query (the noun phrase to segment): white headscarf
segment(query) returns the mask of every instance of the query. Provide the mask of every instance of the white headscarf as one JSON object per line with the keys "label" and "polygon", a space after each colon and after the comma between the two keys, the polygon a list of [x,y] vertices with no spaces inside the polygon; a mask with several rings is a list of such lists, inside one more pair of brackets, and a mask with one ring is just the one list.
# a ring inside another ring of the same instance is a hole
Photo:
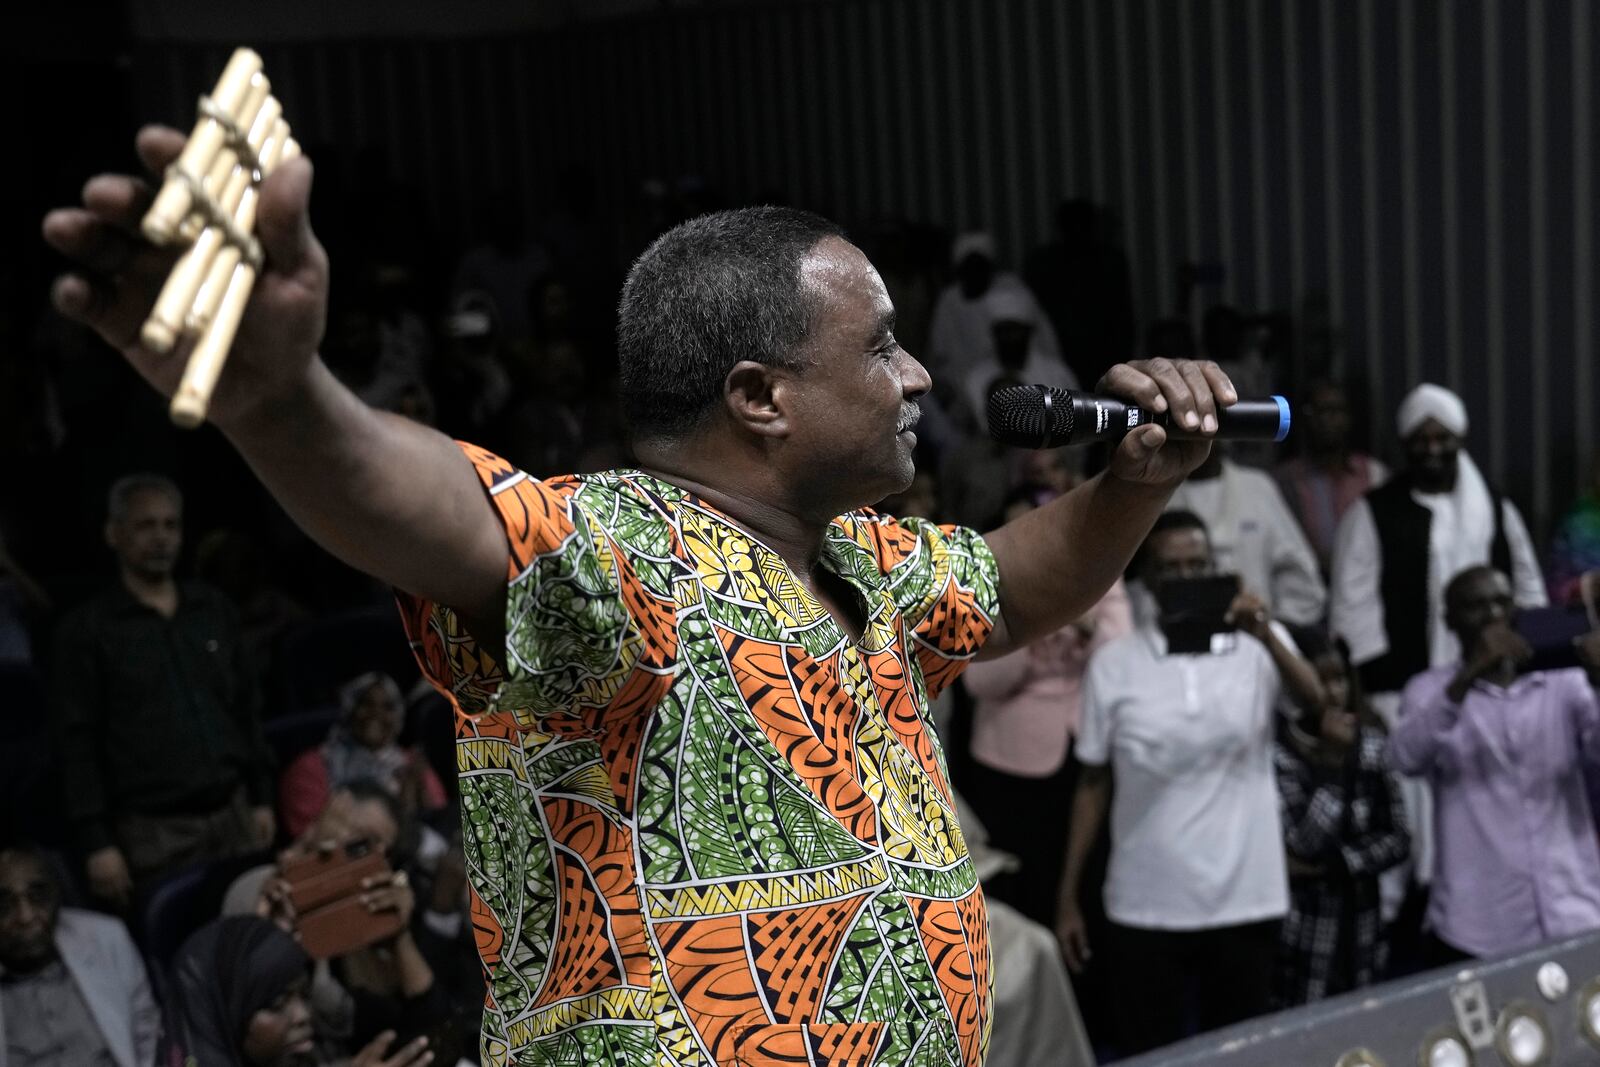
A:
{"label": "white headscarf", "polygon": [[1421,424],[1431,418],[1455,436],[1465,438],[1469,425],[1466,406],[1457,394],[1436,384],[1425,383],[1418,386],[1407,395],[1400,406],[1397,418],[1398,433],[1401,438],[1409,437]]}
{"label": "white headscarf", "polygon": [[1038,318],[1037,303],[1029,292],[1018,287],[994,285],[982,296],[982,302],[991,322],[1015,322],[1036,325]]}
{"label": "white headscarf", "polygon": [[951,256],[951,266],[957,266],[970,255],[978,254],[992,261],[997,258],[995,241],[989,233],[981,231],[972,231],[961,234],[953,242]]}
{"label": "white headscarf", "polygon": [[398,790],[401,773],[409,761],[409,756],[397,743],[391,742],[382,749],[373,750],[356,740],[350,729],[350,720],[361,701],[373,687],[384,687],[403,720],[404,699],[397,683],[384,672],[367,672],[341,686],[338,695],[342,714],[323,747],[330,792],[359,779],[371,779],[391,790]]}

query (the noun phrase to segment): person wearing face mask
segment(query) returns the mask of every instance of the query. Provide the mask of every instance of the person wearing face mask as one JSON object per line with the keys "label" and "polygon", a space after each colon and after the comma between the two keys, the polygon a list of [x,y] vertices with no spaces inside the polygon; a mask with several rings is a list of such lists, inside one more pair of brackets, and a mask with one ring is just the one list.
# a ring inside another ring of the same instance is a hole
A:
{"label": "person wearing face mask", "polygon": [[1577,641],[1582,669],[1523,672],[1532,648],[1512,627],[1515,605],[1510,579],[1496,568],[1478,565],[1456,574],[1445,591],[1446,621],[1463,650],[1459,658],[1418,675],[1405,687],[1401,717],[1389,744],[1390,759],[1399,772],[1424,777],[1435,790],[1433,884],[1427,914],[1424,962],[1434,966],[1517,951],[1600,927],[1600,849],[1581,771],[1600,764],[1600,631],[1592,631]]}
{"label": "person wearing face mask", "polygon": [[[235,916],[214,920],[191,935],[180,949],[174,967],[176,1008],[186,1067],[313,1067],[317,1062],[308,993],[311,979],[311,961],[292,936],[268,920],[251,916]],[[349,1059],[349,1067],[427,1067],[435,1058],[424,1037],[393,1048],[395,1033],[386,1030]]]}
{"label": "person wearing face mask", "polygon": [[1320,635],[1304,644],[1321,682],[1325,701],[1317,714],[1281,724],[1273,758],[1282,802],[1291,904],[1281,930],[1274,1000],[1284,1008],[1371,985],[1383,973],[1387,955],[1380,914],[1378,875],[1406,858],[1410,844],[1399,788],[1384,759],[1387,731],[1367,705],[1343,642],[1323,644]]}
{"label": "person wearing face mask", "polygon": [[279,785],[284,826],[293,837],[300,837],[326,807],[332,793],[354,781],[376,781],[392,792],[406,816],[443,807],[446,802],[443,786],[419,751],[398,744],[404,717],[404,703],[398,685],[386,674],[371,671],[347,682],[339,691],[341,717],[322,746],[305,752],[289,764]]}

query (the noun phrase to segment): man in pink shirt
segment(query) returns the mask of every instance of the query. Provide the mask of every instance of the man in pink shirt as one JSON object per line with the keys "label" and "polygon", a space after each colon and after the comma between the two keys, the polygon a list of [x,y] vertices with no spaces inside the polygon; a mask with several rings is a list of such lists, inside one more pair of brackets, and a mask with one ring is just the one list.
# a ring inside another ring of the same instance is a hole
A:
{"label": "man in pink shirt", "polygon": [[1600,856],[1581,769],[1600,760],[1600,630],[1584,636],[1579,649],[1588,670],[1521,672],[1532,651],[1510,625],[1514,607],[1511,583],[1502,571],[1480,564],[1458,574],[1445,590],[1446,620],[1465,650],[1459,661],[1424,671],[1405,687],[1400,719],[1390,739],[1389,756],[1398,772],[1427,778],[1433,787],[1436,846],[1425,961],[1440,966],[1471,957],[1494,956],[1600,928]]}

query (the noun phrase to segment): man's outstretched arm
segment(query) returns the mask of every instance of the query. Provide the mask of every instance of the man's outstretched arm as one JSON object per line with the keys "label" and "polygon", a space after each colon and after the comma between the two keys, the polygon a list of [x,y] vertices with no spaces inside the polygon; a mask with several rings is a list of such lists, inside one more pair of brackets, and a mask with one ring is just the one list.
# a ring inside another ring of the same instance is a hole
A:
{"label": "man's outstretched arm", "polygon": [[[310,227],[308,212],[312,173],[310,163],[300,158],[278,169],[263,184],[256,231],[267,258],[213,400],[211,417],[294,520],[325,548],[350,565],[409,592],[454,607],[489,649],[502,645],[508,549],[503,528],[467,457],[444,435],[408,420],[372,410],[336,381],[316,355],[326,321],[328,262]],[[74,271],[57,280],[51,297],[60,312],[98,331],[164,396],[171,396],[183,369],[183,355],[155,353],[141,345],[138,332],[175,257],[146,243],[137,227],[153,193],[147,181],[123,175],[101,175],[85,184],[82,207],[53,210],[43,222],[44,238],[72,262]],[[137,139],[139,154],[152,173],[159,173],[182,149],[183,136],[171,129],[146,128]]]}
{"label": "man's outstretched arm", "polygon": [[[1120,576],[1177,487],[1209,454],[1210,440],[1170,440],[1162,428],[1148,424],[1128,434],[1117,447],[1108,470],[1065,495],[984,536],[998,564],[1001,617],[983,650],[983,658],[992,658],[1061,628],[1090,609]],[[1209,434],[1216,430],[1215,411],[1237,399],[1234,387],[1214,363],[1158,359],[1114,366],[1096,390],[1129,400],[1156,411],[1171,411],[1173,419]]]}

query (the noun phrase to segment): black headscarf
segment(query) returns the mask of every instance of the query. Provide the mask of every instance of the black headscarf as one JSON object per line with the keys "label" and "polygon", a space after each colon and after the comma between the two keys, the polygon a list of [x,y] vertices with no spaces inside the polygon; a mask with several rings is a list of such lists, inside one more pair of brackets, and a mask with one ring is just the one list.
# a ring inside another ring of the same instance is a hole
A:
{"label": "black headscarf", "polygon": [[175,979],[188,1051],[198,1067],[242,1067],[242,1043],[255,1012],[271,1004],[297,979],[308,973],[312,962],[296,941],[269,920],[253,916],[229,916],[211,922],[191,935],[176,954]]}

